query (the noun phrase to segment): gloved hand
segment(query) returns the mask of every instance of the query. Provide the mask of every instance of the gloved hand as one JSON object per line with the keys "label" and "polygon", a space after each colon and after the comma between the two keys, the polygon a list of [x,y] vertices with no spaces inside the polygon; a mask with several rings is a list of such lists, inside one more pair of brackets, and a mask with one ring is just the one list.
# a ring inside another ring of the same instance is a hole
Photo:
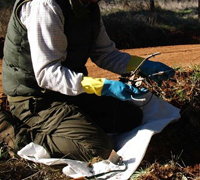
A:
{"label": "gloved hand", "polygon": [[[159,85],[162,84],[162,81],[165,80],[169,79],[170,77],[174,76],[175,72],[173,69],[166,65],[160,62],[156,62],[148,60],[146,60],[142,66],[140,68],[141,72],[145,75],[157,82]],[[160,74],[161,75],[158,75],[154,74],[159,72],[164,72]]]}
{"label": "gloved hand", "polygon": [[144,88],[140,90],[132,86],[119,81],[110,80],[101,78],[98,78],[84,77],[81,83],[85,91],[85,92],[90,94],[94,93],[100,96],[103,95],[107,96],[111,96],[119,99],[123,101],[130,100],[131,100],[131,97],[136,98],[148,92],[148,90]]}
{"label": "gloved hand", "polygon": [[123,83],[123,82],[111,80],[105,79],[104,82],[103,88],[101,94],[102,95],[111,96],[125,101],[126,100],[131,100],[131,96],[135,98],[136,98],[147,92],[148,90],[144,88],[142,89],[141,90],[128,84]]}

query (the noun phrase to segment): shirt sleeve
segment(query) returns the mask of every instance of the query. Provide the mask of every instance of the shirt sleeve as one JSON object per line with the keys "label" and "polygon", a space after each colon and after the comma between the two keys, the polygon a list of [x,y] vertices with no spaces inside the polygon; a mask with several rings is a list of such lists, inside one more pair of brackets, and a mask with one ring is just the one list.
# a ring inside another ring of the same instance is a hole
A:
{"label": "shirt sleeve", "polygon": [[54,91],[60,92],[60,93],[73,96],[74,95],[78,95],[84,91],[81,85],[81,81],[83,77],[83,73],[77,73],[66,68],[61,65],[62,61],[66,59],[67,53],[66,49],[67,47],[67,38],[64,33],[64,18],[61,10],[57,3],[52,0],[33,0],[23,5],[20,18],[22,22],[25,26],[27,28],[28,38],[29,41],[31,54],[33,67],[37,83],[40,87]]}
{"label": "shirt sleeve", "polygon": [[130,54],[119,51],[116,47],[114,42],[110,40],[110,39],[107,33],[104,25],[102,19],[101,20],[101,25],[100,32],[96,41],[94,49],[91,55],[91,60],[98,66],[102,68],[118,74],[122,74],[126,72],[127,66],[128,63],[131,57]]}

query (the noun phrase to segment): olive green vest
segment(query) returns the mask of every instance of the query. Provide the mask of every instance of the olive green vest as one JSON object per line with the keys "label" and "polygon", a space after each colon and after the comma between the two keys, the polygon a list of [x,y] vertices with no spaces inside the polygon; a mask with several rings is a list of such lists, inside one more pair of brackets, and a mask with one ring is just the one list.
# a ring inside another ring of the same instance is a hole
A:
{"label": "olive green vest", "polygon": [[[33,69],[30,52],[29,42],[28,41],[26,28],[22,24],[19,19],[19,13],[23,4],[28,0],[17,0],[15,3],[8,27],[4,48],[3,69],[2,79],[3,89],[4,93],[10,96],[43,96],[42,90],[37,84],[34,74]],[[68,0],[55,0],[60,6],[63,12],[64,18],[65,16],[64,33],[66,34],[68,43],[67,52],[67,57],[62,65],[76,72],[81,72],[87,75],[87,71],[85,65],[88,58],[92,50],[93,44],[99,33],[100,25],[100,14],[99,7],[97,3],[92,3],[86,8],[81,5],[78,0],[73,0],[73,4],[71,5]]]}

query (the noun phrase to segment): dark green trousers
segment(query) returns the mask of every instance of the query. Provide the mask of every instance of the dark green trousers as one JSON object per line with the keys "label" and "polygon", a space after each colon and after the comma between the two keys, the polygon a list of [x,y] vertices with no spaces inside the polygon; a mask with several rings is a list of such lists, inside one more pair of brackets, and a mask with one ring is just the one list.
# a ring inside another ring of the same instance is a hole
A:
{"label": "dark green trousers", "polygon": [[129,102],[124,102],[114,98],[108,97],[101,97],[94,95],[83,94],[75,97],[64,96],[61,98],[50,97],[42,98],[34,98],[19,102],[10,102],[10,109],[12,114],[21,122],[16,136],[16,144],[19,150],[21,148],[30,142],[34,142],[43,146],[49,153],[53,157],[62,157],[79,160],[88,161],[93,157],[100,156],[104,159],[107,159],[112,149],[114,149],[114,145],[111,139],[106,133],[122,133],[131,130],[140,124],[142,119],[142,110]]}

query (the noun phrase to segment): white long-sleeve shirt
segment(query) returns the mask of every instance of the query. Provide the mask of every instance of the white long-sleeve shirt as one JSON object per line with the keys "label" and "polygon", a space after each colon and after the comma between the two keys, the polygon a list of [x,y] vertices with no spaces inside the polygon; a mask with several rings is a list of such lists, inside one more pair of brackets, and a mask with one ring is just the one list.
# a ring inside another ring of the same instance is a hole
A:
{"label": "white long-sleeve shirt", "polygon": [[[33,67],[37,83],[42,88],[51,90],[59,92],[63,94],[70,95],[77,95],[83,93],[84,91],[81,85],[81,81],[83,77],[83,73],[77,73],[61,65],[61,62],[65,60],[67,56],[67,46],[68,44],[66,35],[64,33],[64,17],[61,9],[57,3],[53,0],[32,0],[32,1],[25,3],[22,7],[20,15],[20,20],[24,25],[27,30],[28,38],[30,46],[31,55]],[[101,27],[99,35],[95,43],[94,51],[91,56],[92,61],[100,67],[111,71],[120,74],[125,73],[127,64],[130,58],[130,55],[122,52],[115,48],[115,44],[110,40],[106,32],[103,22],[101,22]]]}

